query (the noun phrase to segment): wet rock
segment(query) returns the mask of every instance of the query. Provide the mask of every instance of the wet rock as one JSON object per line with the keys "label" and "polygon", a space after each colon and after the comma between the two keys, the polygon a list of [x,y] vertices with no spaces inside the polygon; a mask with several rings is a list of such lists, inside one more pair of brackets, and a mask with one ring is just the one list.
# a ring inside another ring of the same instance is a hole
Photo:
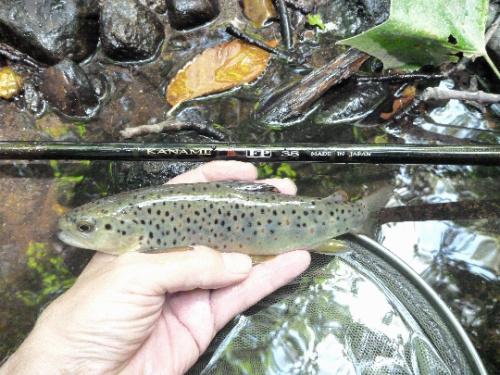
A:
{"label": "wet rock", "polygon": [[45,99],[50,106],[69,116],[77,116],[81,117],[91,115],[96,109],[99,103],[98,98],[90,81],[84,71],[75,63],[69,59],[65,59],[60,63],[48,69],[43,73],[41,90]]}
{"label": "wet rock", "polygon": [[216,0],[173,0],[168,3],[168,18],[171,25],[174,29],[181,30],[189,29],[201,26],[216,18],[219,13],[219,8]]}
{"label": "wet rock", "polygon": [[41,116],[44,112],[46,108],[46,104],[38,87],[37,83],[35,83],[32,77],[28,77],[24,83],[24,108],[28,111],[33,115],[37,117]]}
{"label": "wet rock", "polygon": [[35,120],[32,116],[25,112],[20,112],[13,101],[11,102],[2,100],[0,103],[0,141],[29,141],[36,140],[40,135],[35,126]]}
{"label": "wet rock", "polygon": [[156,15],[145,6],[134,0],[122,0],[120,1],[107,1],[103,5],[100,30],[102,49],[105,54],[112,59],[118,61],[137,61],[150,59],[154,56],[164,38],[164,29],[162,24]]}
{"label": "wet rock", "polygon": [[167,8],[167,4],[166,0],[139,0],[141,4],[146,6],[154,12],[157,13],[162,14],[166,12]]}
{"label": "wet rock", "polygon": [[83,60],[95,51],[98,40],[98,27],[99,17],[97,0],[61,0],[57,1],[43,0],[9,0],[8,3],[4,1],[0,9],[0,40],[10,45],[43,63],[54,64],[65,58],[70,58],[77,61]]}

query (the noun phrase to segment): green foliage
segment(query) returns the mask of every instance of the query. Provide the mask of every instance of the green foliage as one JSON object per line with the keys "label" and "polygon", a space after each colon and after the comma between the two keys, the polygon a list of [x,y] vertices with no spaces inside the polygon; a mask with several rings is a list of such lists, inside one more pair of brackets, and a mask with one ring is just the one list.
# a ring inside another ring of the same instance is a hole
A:
{"label": "green foliage", "polygon": [[340,41],[339,43],[353,46],[382,60],[385,69],[394,69],[415,70],[425,65],[438,65],[448,61],[457,62],[457,53],[462,53],[466,57],[474,58],[481,56],[486,59],[499,78],[500,74],[487,54],[484,39],[486,21],[488,14],[489,0],[451,0],[445,1],[423,0],[416,1],[408,0],[392,0],[389,19],[384,23],[357,36]]}
{"label": "green foliage", "polygon": [[278,165],[276,164],[265,163],[261,163],[258,167],[258,175],[260,179],[277,177],[278,178],[288,178],[295,182],[296,179],[296,173],[293,169],[289,163],[282,163]]}
{"label": "green foliage", "polygon": [[49,302],[73,285],[75,278],[67,268],[62,257],[58,256],[53,257],[47,250],[45,243],[31,243],[27,250],[27,266],[35,282],[30,284],[39,286],[34,289],[18,291],[17,296],[28,306],[40,306]]}
{"label": "green foliage", "polygon": [[322,14],[311,15],[313,14],[308,14],[307,17],[308,21],[311,26],[316,26],[320,27],[324,32],[325,30],[325,26],[322,20],[321,15]]}

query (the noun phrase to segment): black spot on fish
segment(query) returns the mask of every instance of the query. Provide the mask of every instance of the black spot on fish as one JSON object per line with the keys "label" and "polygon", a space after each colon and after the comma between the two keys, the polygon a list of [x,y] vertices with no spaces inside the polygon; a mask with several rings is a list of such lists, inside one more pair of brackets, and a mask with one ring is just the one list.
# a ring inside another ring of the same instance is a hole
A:
{"label": "black spot on fish", "polygon": [[122,235],[126,235],[126,231],[122,231],[121,233]]}
{"label": "black spot on fish", "polygon": [[235,221],[239,220],[238,219],[238,218],[235,214],[233,217],[234,222]]}
{"label": "black spot on fish", "polygon": [[149,238],[152,239],[153,239],[154,235],[153,232],[149,232]]}
{"label": "black spot on fish", "polygon": [[105,224],[105,229],[108,230],[112,230],[112,228],[111,224],[107,223],[109,224]]}
{"label": "black spot on fish", "polygon": [[265,209],[263,207],[261,210],[261,214],[264,214],[265,213]]}
{"label": "black spot on fish", "polygon": [[191,220],[189,216],[187,219],[186,217],[186,222],[189,223],[191,222]]}
{"label": "black spot on fish", "polygon": [[267,221],[268,224],[271,224],[272,222],[271,218],[270,220],[269,218]]}
{"label": "black spot on fish", "polygon": [[156,229],[159,230],[160,230],[160,225],[158,224],[156,224]]}
{"label": "black spot on fish", "polygon": [[309,212],[306,210],[304,211],[303,212],[304,216],[308,216]]}
{"label": "black spot on fish", "polygon": [[161,215],[161,211],[159,210],[158,209],[156,213],[159,217]]}
{"label": "black spot on fish", "polygon": [[148,214],[151,214],[152,211],[151,208],[148,208],[147,210]]}
{"label": "black spot on fish", "polygon": [[139,222],[143,225],[145,225],[146,224],[144,219],[143,219]]}
{"label": "black spot on fish", "polygon": [[292,211],[293,216],[294,215],[296,214],[296,210],[294,208]]}
{"label": "black spot on fish", "polygon": [[170,215],[169,211],[165,211],[165,217],[168,217]]}

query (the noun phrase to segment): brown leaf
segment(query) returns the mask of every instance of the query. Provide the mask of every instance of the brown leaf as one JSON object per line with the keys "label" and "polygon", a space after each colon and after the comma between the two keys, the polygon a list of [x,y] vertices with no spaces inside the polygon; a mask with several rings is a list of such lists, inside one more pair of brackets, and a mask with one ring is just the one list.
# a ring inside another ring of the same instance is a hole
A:
{"label": "brown leaf", "polygon": [[[210,48],[198,55],[181,69],[171,81],[167,88],[166,99],[173,106],[193,98],[230,89],[252,81],[264,71],[270,57],[269,53],[257,47],[239,40],[234,40]],[[276,45],[277,41],[272,43]]]}
{"label": "brown leaf", "polygon": [[275,9],[272,0],[243,0],[243,10],[246,17],[251,21],[258,27],[261,27],[270,20],[277,17]]}

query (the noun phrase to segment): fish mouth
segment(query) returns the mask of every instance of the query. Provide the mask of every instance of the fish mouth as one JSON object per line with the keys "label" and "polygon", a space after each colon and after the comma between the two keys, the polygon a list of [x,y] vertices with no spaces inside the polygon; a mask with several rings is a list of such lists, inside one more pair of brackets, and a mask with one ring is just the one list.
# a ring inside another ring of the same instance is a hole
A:
{"label": "fish mouth", "polygon": [[85,248],[85,245],[80,241],[76,238],[63,231],[61,231],[57,233],[58,238],[63,242],[71,246],[82,248]]}

